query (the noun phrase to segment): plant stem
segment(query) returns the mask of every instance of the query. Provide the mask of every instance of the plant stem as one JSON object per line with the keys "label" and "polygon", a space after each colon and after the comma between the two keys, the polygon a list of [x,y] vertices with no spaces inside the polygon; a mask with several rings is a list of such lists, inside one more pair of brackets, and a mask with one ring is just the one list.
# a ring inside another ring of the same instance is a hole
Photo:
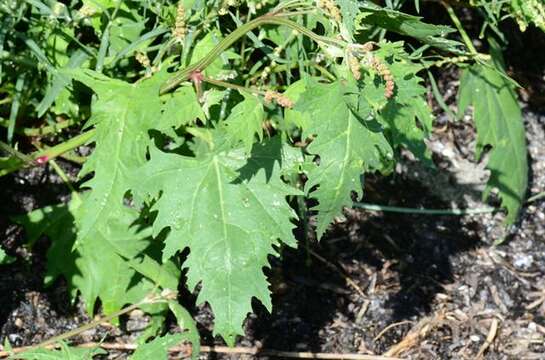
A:
{"label": "plant stem", "polygon": [[58,164],[55,160],[50,160],[50,164],[51,166],[63,181],[70,191],[73,198],[75,198],[81,202],[81,198],[78,192],[76,191],[67,175]]}
{"label": "plant stem", "polygon": [[[69,119],[52,125],[48,125],[43,127],[37,128],[28,128],[16,129],[15,132],[28,136],[38,136],[45,135],[58,132],[61,130],[71,126],[80,122],[80,120]],[[0,126],[4,127],[8,127],[9,122],[4,119],[0,119]]]}
{"label": "plant stem", "polygon": [[390,206],[379,205],[360,202],[354,202],[353,206],[357,208],[361,208],[366,210],[373,211],[391,212],[398,213],[416,214],[435,215],[469,215],[474,214],[493,213],[499,211],[499,208],[489,207],[473,209],[427,209],[413,208]]}
{"label": "plant stem", "polygon": [[213,62],[218,56],[232,45],[245,34],[262,25],[268,24],[275,25],[283,25],[291,28],[319,43],[335,46],[341,46],[345,43],[318,35],[298,24],[284,17],[282,17],[290,14],[275,15],[267,14],[251,21],[237,28],[212,49],[205,57],[180,71],[168,80],[161,88],[160,93],[163,94],[173,89],[183,82],[187,80],[190,75],[194,72],[203,70]]}
{"label": "plant stem", "polygon": [[63,154],[86,143],[94,136],[96,131],[95,129],[92,129],[55,146],[44,150],[35,152],[30,155],[26,155],[22,154],[24,158],[19,158],[20,162],[9,168],[3,169],[0,170],[0,176],[2,176],[15,171],[30,164],[35,164],[35,161],[40,158],[45,158],[45,162],[62,155]]}
{"label": "plant stem", "polygon": [[526,203],[530,203],[534,202],[543,198],[545,198],[545,192],[541,192],[541,193],[536,194],[532,196],[526,200]]}
{"label": "plant stem", "polygon": [[[303,65],[313,67],[319,71],[327,78],[332,81],[336,81],[336,77],[324,67],[311,60],[303,61]],[[271,69],[271,73],[286,71],[290,70],[290,69],[299,67],[299,63],[295,63],[291,64],[282,64],[278,65]],[[247,80],[250,83],[255,81],[256,79],[260,77],[260,74],[255,74]]]}
{"label": "plant stem", "polygon": [[34,154],[33,157],[35,159],[46,156],[49,160],[59,156],[66,152],[67,152],[84,144],[94,137],[96,130],[92,129],[87,131],[64,142],[57,145]]}
{"label": "plant stem", "polygon": [[107,322],[117,317],[127,313],[145,304],[157,303],[166,300],[161,296],[156,296],[152,297],[147,297],[136,303],[128,306],[109,315],[105,316],[72,330],[51,338],[35,345],[17,348],[8,351],[0,352],[0,357],[8,356],[15,353],[19,353],[39,348],[44,348],[70,338],[95,327],[104,322]]}
{"label": "plant stem", "polygon": [[442,5],[444,6],[448,13],[452,21],[456,27],[460,34],[465,44],[473,55],[477,55],[478,53],[471,40],[461,24],[461,22],[455,13],[452,7],[447,3],[443,1],[442,0]]}
{"label": "plant stem", "polygon": [[257,89],[245,87],[240,85],[234,84],[220,80],[205,77],[204,76],[203,81],[210,84],[221,87],[234,89],[238,91],[250,92],[255,94],[258,95],[263,95],[266,93],[263,91],[261,91]]}

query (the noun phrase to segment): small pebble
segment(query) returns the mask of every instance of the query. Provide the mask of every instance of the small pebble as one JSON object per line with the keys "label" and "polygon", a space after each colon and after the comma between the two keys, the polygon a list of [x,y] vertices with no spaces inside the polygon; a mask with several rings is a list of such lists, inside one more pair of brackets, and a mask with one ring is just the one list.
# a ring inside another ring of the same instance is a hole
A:
{"label": "small pebble", "polygon": [[17,318],[16,318],[14,322],[14,325],[18,328],[22,328],[24,325],[23,321],[21,320],[23,319]]}
{"label": "small pebble", "polygon": [[21,338],[22,337],[18,334],[9,334],[8,337],[9,342],[12,344],[16,344]]}
{"label": "small pebble", "polygon": [[471,335],[470,338],[471,341],[475,342],[479,342],[481,340],[480,336],[476,335]]}
{"label": "small pebble", "polygon": [[525,270],[529,269],[532,265],[534,260],[532,255],[530,254],[514,254],[513,264],[515,268]]}

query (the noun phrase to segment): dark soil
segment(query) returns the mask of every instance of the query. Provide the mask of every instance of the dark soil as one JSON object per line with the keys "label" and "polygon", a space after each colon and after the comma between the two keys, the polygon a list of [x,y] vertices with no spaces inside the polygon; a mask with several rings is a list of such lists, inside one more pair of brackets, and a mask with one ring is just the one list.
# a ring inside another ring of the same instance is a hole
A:
{"label": "dark soil", "polygon": [[[415,359],[458,359],[475,358],[483,347],[485,359],[545,359],[545,201],[539,200],[525,206],[519,222],[509,233],[503,229],[501,213],[466,216],[433,216],[381,213],[347,208],[344,218],[339,218],[319,245],[310,234],[307,248],[303,239],[299,249],[283,249],[281,258],[271,259],[272,267],[268,272],[274,292],[272,315],[257,303],[245,326],[246,335],[237,345],[288,351],[306,351],[338,353],[384,354]],[[67,200],[68,192],[56,175],[44,167],[25,170],[0,179],[3,196],[0,206],[0,241],[3,248],[18,260],[13,265],[0,267],[0,343],[7,339],[14,346],[33,344],[91,321],[79,304],[70,304],[62,279],[50,288],[44,288],[45,254],[49,241],[43,237],[30,252],[24,246],[24,232],[9,217],[43,206]],[[474,161],[475,134],[469,118],[453,124],[436,108],[438,116],[434,133],[429,145],[433,152],[437,170],[428,170],[405,155],[393,175],[387,178],[367,178],[365,202],[388,205],[434,208],[474,208],[484,206],[479,196],[488,175],[483,165]],[[529,195],[545,191],[545,108],[539,94],[526,91],[522,95],[526,103],[524,112],[531,172]],[[146,317],[138,310],[125,317],[120,328],[102,326],[78,336],[76,342],[108,340],[121,343],[133,341],[146,323]],[[203,342],[213,346],[211,313],[206,306],[196,307],[193,296],[187,295],[181,300],[193,313],[199,324]],[[448,103],[454,102],[457,73],[443,73],[438,80]],[[542,73],[529,90],[542,89]],[[78,171],[71,164],[60,163],[73,176]],[[515,78],[529,78],[528,73],[515,71]],[[497,247],[492,244],[505,235],[508,240]],[[125,353],[112,352],[110,358],[125,358]],[[202,358],[229,358],[228,355],[206,355]]]}

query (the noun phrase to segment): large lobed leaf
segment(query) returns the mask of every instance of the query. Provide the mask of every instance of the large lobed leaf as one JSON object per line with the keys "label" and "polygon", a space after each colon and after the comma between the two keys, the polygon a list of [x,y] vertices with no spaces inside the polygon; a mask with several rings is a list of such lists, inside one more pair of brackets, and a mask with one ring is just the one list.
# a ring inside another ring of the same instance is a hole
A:
{"label": "large lobed leaf", "polygon": [[96,298],[101,298],[103,312],[108,314],[118,310],[125,304],[139,301],[152,290],[153,284],[141,278],[127,260],[141,254],[149,245],[150,230],[140,231],[132,225],[137,218],[137,212],[125,208],[116,219],[112,219],[105,230],[93,229],[87,240],[74,249],[76,238],[75,224],[81,202],[76,196],[68,205],[61,204],[38,209],[14,220],[25,226],[30,241],[42,235],[46,235],[53,241],[47,253],[47,262],[46,285],[51,284],[60,274],[66,278],[73,296],[80,291],[89,313],[93,313]]}
{"label": "large lobed leaf", "polygon": [[393,156],[391,147],[384,136],[382,127],[371,117],[372,109],[367,100],[358,96],[359,91],[357,87],[343,84],[340,80],[330,84],[313,83],[300,97],[295,109],[308,119],[301,121],[309,126],[305,129],[305,136],[316,136],[308,148],[308,152],[320,156],[319,166],[310,171],[306,189],[320,203],[314,208],[318,211],[317,220],[317,234],[321,237],[335,216],[340,215],[343,207],[351,205],[351,192],[355,191],[361,198],[362,192],[360,177],[363,171],[383,170],[386,164]]}
{"label": "large lobed leaf", "polygon": [[93,104],[93,114],[87,126],[95,126],[96,131],[95,140],[95,149],[80,173],[80,177],[94,172],[94,177],[83,185],[92,190],[80,208],[81,215],[77,216],[78,223],[78,243],[93,240],[89,238],[95,230],[101,231],[106,229],[109,219],[118,217],[123,210],[123,199],[127,189],[127,179],[128,171],[139,166],[145,162],[146,149],[150,141],[147,132],[159,118],[161,113],[161,104],[159,96],[159,87],[161,83],[161,77],[157,76],[149,80],[134,84],[112,79],[92,71],[78,71],[71,73],[74,79],[82,82],[94,90],[98,98]]}
{"label": "large lobed leaf", "polygon": [[251,299],[256,296],[270,311],[271,307],[270,292],[262,268],[268,265],[267,255],[276,253],[274,247],[280,244],[279,239],[292,247],[296,243],[292,233],[293,225],[289,220],[296,216],[287,203],[285,197],[298,192],[284,184],[279,177],[277,159],[271,158],[271,154],[277,154],[281,143],[276,141],[264,147],[257,145],[249,159],[242,150],[226,151],[217,141],[212,144],[213,148],[195,158],[164,152],[152,147],[150,161],[140,169],[134,172],[133,188],[135,192],[155,196],[162,193],[153,208],[158,214],[153,226],[156,235],[166,227],[170,228],[162,258],[167,260],[177,251],[189,248],[190,252],[184,265],[187,269],[188,285],[193,288],[200,283],[201,287],[198,298],[199,303],[206,301],[211,305],[215,315],[215,333],[221,334],[228,343],[232,345],[237,334],[243,334],[241,324],[251,309]]}
{"label": "large lobed leaf", "polygon": [[477,130],[477,157],[479,158],[485,146],[492,146],[487,166],[491,173],[484,195],[485,199],[493,188],[498,189],[502,204],[508,211],[506,220],[508,224],[514,223],[519,212],[527,189],[528,177],[528,170],[525,131],[520,108],[513,86],[503,71],[497,54],[494,63],[476,64],[464,70],[460,83],[459,98],[459,110],[461,115],[468,106],[473,106],[473,115]]}

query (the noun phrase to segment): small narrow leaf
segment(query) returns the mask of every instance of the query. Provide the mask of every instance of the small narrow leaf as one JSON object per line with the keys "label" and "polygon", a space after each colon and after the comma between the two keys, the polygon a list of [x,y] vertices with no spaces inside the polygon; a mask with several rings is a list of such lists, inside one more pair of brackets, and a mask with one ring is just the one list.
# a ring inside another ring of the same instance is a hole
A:
{"label": "small narrow leaf", "polygon": [[172,347],[178,345],[181,341],[184,335],[180,334],[169,334],[164,336],[156,338],[148,343],[143,344],[139,346],[132,356],[129,357],[129,360],[147,360],[151,359],[162,360],[168,360],[168,350]]}
{"label": "small narrow leaf", "polygon": [[0,265],[6,265],[11,263],[15,261],[16,260],[12,257],[6,254],[4,250],[1,247],[0,249]]}
{"label": "small narrow leaf", "polygon": [[183,333],[183,339],[191,342],[192,347],[191,358],[194,360],[198,359],[200,351],[200,335],[197,328],[196,324],[190,313],[176,301],[171,300],[168,304],[169,308],[174,315],[177,321],[178,325]]}
{"label": "small narrow leaf", "polygon": [[370,2],[366,2],[361,5],[362,13],[360,16],[361,26],[365,26],[374,25],[390,31],[411,37],[435,47],[454,53],[461,53],[463,48],[463,44],[457,41],[445,38],[449,34],[456,31],[452,28],[447,26],[424,23],[420,17],[411,15],[384,7],[378,6]]}
{"label": "small narrow leaf", "polygon": [[92,359],[94,356],[108,354],[105,350],[98,348],[87,349],[83,348],[70,347],[65,343],[61,341],[59,350],[53,350],[40,348],[36,349],[28,350],[14,356],[15,359],[36,360],[71,360]]}

